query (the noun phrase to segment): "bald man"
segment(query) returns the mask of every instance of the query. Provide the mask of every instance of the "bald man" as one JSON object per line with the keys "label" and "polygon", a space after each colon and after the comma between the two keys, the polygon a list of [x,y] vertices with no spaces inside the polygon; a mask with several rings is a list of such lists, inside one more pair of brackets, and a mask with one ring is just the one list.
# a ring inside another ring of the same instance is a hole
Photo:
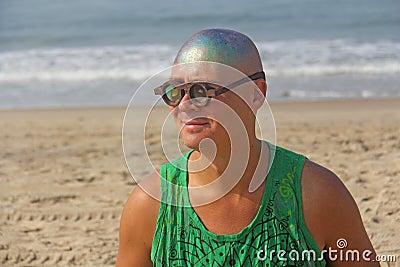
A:
{"label": "bald man", "polygon": [[[208,29],[195,34],[180,48],[173,65],[194,64],[195,72],[186,72],[179,68],[173,69],[171,79],[155,90],[169,106],[178,128],[182,139],[191,151],[172,162],[162,165],[159,171],[147,177],[148,185],[159,190],[160,197],[156,199],[143,190],[147,185],[135,187],[124,208],[120,226],[120,243],[116,266],[339,266],[380,266],[374,261],[375,253],[364,227],[357,207],[351,195],[335,174],[303,156],[261,140],[257,139],[255,132],[256,113],[263,103],[267,87],[259,54],[256,47],[249,37],[235,31],[223,29]],[[231,75],[227,84],[220,85],[214,81]],[[212,140],[212,145],[205,144],[203,149],[201,143],[205,140]],[[252,183],[260,177],[258,184],[252,191]],[[245,128],[246,136],[241,135],[240,127]],[[246,162],[240,161],[245,153]],[[233,186],[228,186],[230,181],[234,181]],[[226,106],[230,112],[224,112]],[[222,71],[215,71],[221,67]]]}

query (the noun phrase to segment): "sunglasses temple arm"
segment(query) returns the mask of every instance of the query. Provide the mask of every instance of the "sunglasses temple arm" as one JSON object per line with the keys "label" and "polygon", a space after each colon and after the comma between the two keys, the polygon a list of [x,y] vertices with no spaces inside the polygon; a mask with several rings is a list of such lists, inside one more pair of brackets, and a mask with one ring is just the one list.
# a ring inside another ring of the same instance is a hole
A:
{"label": "sunglasses temple arm", "polygon": [[225,87],[223,88],[229,88],[228,90],[238,86],[245,83],[249,81],[249,78],[247,77],[245,77],[241,79],[233,83],[232,83]]}
{"label": "sunglasses temple arm", "polygon": [[231,89],[245,83],[249,81],[249,79],[251,80],[264,79],[265,81],[265,73],[262,71],[261,71],[247,77],[245,77],[237,81],[226,86],[227,88]]}
{"label": "sunglasses temple arm", "polygon": [[226,92],[236,87],[249,81],[249,78],[247,77],[242,78],[244,79],[240,79],[240,80],[230,84],[228,86],[224,87],[223,87],[219,90],[215,92],[216,97],[217,96]]}

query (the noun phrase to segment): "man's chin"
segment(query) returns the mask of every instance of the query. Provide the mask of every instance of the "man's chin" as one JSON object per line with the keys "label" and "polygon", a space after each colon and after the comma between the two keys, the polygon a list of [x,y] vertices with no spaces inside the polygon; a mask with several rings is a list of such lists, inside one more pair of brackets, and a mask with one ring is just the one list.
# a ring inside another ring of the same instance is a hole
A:
{"label": "man's chin", "polygon": [[201,141],[205,138],[182,138],[183,143],[188,147],[188,148],[193,149],[198,151],[199,149],[199,148]]}
{"label": "man's chin", "polygon": [[189,148],[197,151],[199,150],[199,142],[185,142],[184,140],[184,144]]}

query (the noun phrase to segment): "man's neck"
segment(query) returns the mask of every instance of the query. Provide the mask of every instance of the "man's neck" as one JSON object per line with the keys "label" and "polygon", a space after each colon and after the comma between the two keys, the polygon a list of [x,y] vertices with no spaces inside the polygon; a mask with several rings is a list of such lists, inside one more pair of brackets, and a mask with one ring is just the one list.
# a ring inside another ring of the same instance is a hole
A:
{"label": "man's neck", "polygon": [[229,193],[242,195],[249,192],[249,186],[253,178],[259,163],[262,149],[262,142],[255,137],[244,143],[238,144],[236,148],[230,145],[218,145],[213,147],[209,146],[202,150],[193,152],[190,157],[189,166],[189,187],[208,187],[206,194],[214,194],[212,192],[223,194]]}

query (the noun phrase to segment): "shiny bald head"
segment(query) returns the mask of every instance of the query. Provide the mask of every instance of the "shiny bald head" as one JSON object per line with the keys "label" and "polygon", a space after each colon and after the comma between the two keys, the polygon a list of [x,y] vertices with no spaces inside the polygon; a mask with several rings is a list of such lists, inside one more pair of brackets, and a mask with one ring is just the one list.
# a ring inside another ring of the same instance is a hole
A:
{"label": "shiny bald head", "polygon": [[250,75],[263,70],[261,60],[257,48],[251,39],[247,36],[241,33],[232,30],[224,29],[206,29],[195,34],[187,41],[183,45],[179,51],[175,59],[174,64],[195,62],[202,61],[208,61],[221,63],[232,67],[242,72],[247,75]]}

